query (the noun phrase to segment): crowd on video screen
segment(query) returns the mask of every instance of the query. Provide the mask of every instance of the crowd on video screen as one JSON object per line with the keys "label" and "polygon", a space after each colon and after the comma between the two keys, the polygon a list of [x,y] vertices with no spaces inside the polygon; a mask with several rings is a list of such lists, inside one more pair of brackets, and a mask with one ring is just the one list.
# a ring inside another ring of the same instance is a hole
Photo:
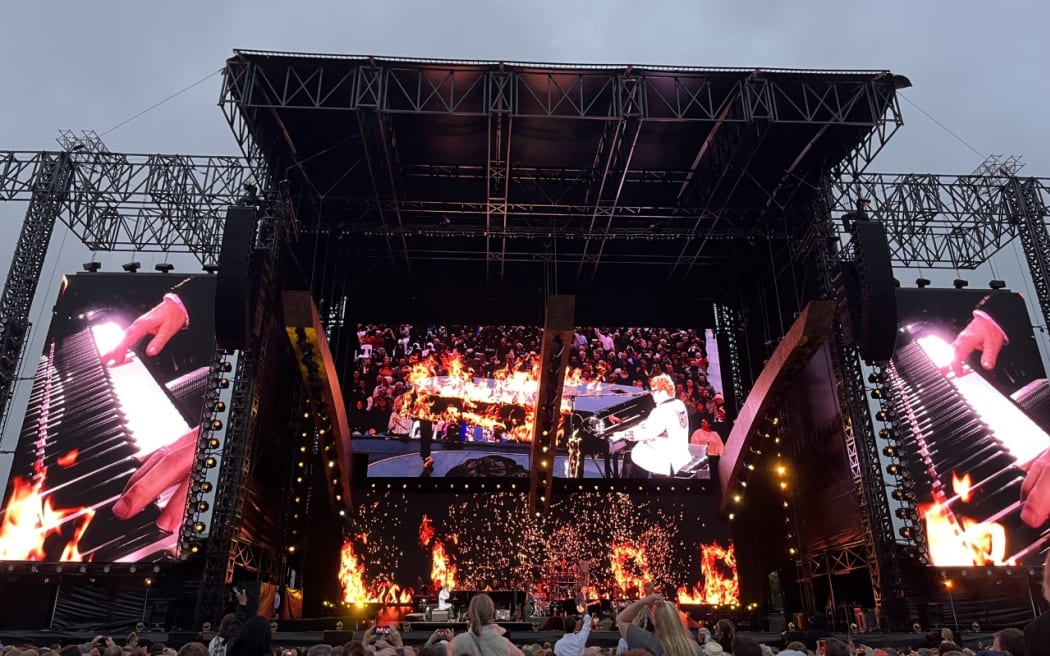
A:
{"label": "crowd on video screen", "polygon": [[[494,378],[500,371],[530,371],[541,349],[542,328],[526,326],[470,326],[464,325],[432,326],[363,324],[358,326],[358,350],[347,387],[352,432],[358,436],[406,435],[411,429],[411,420],[400,415],[399,397],[410,389],[409,379],[414,366],[428,360],[434,363],[438,377],[450,374],[444,366],[450,356],[457,356],[463,367],[477,378]],[[666,373],[675,381],[676,394],[688,407],[691,431],[703,429],[720,432],[727,419],[720,381],[709,377],[708,340],[704,330],[687,329],[608,327],[576,329],[568,366],[570,372],[578,372],[581,382],[600,382],[648,389],[651,378]]]}

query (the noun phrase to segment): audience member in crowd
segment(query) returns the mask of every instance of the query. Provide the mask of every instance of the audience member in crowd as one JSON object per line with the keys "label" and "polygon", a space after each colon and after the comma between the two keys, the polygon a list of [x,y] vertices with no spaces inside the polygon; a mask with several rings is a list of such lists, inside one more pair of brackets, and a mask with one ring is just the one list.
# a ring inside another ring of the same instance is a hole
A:
{"label": "audience member in crowd", "polygon": [[452,642],[452,656],[523,656],[522,651],[504,636],[505,630],[495,623],[495,606],[491,596],[481,593],[471,598],[468,608],[468,632],[457,635]]}
{"label": "audience member in crowd", "polygon": [[[642,648],[655,656],[703,656],[702,648],[691,637],[683,625],[674,604],[665,601],[662,595],[650,594],[629,605],[620,612],[616,620],[621,636],[625,641],[628,649]],[[648,607],[652,609],[654,632],[650,633],[633,624],[634,619],[643,609]]]}
{"label": "audience member in crowd", "polygon": [[230,613],[224,616],[221,621],[216,634],[209,643],[208,650],[210,656],[225,656],[226,651],[227,641],[234,618],[234,614]]}
{"label": "audience member in crowd", "polygon": [[590,614],[585,614],[580,621],[573,618],[567,618],[565,624],[565,635],[554,644],[554,656],[582,656],[591,630],[592,620]]}

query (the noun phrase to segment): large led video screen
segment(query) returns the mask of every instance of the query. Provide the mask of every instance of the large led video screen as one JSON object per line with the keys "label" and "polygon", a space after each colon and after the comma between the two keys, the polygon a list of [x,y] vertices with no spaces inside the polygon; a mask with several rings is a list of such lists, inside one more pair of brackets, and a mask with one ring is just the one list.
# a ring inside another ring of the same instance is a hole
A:
{"label": "large led video screen", "polygon": [[595,492],[586,490],[554,498],[549,516],[540,520],[528,513],[521,484],[504,481],[505,490],[482,494],[424,494],[396,490],[363,492],[352,534],[343,544],[339,576],[344,602],[410,602],[417,596],[436,597],[442,586],[450,593],[453,605],[464,611],[471,592],[485,590],[493,594],[527,593],[530,598],[517,597],[517,609],[527,602],[541,608],[570,601],[589,606],[603,600],[636,599],[644,595],[643,586],[650,581],[658,591],[685,604],[735,604],[740,602],[735,557],[728,523],[718,517],[718,496]]}
{"label": "large led video screen", "polygon": [[917,501],[928,544],[930,563],[940,566],[1039,564],[1050,541],[1050,473],[1046,473],[1050,458],[1050,392],[1023,297],[1006,290],[991,291],[915,289],[898,291],[900,326],[898,341],[889,372],[894,391],[896,418],[903,441],[902,450],[916,488]]}
{"label": "large led video screen", "polygon": [[214,277],[165,274],[116,274],[88,273],[63,278],[44,348],[37,361],[32,390],[13,461],[0,522],[0,561],[153,562],[173,557],[183,519],[213,349]]}
{"label": "large led video screen", "polygon": [[[358,348],[352,370],[343,373],[355,456],[368,458],[368,477],[526,477],[528,472],[542,336],[540,327],[484,325],[362,324],[357,327]],[[719,456],[728,428],[716,340],[712,330],[624,327],[579,327],[574,332],[562,398],[563,430],[559,437],[554,469],[556,476],[621,478],[660,475],[710,477],[709,458]]]}

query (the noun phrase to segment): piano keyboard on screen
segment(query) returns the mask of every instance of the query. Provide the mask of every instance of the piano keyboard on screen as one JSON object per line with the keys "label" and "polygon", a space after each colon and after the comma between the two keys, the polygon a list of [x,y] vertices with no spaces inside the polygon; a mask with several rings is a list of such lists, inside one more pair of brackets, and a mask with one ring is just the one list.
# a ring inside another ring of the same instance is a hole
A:
{"label": "piano keyboard on screen", "polygon": [[[166,558],[178,539],[155,526],[165,497],[126,521],[112,515],[112,508],[130,478],[149,455],[187,432],[189,427],[162,385],[158,384],[142,362],[133,356],[120,366],[104,367],[99,357],[120,339],[120,327],[106,322],[51,343],[49,353],[40,360],[12,473],[30,480],[43,476],[43,495],[55,509],[80,509],[64,519],[63,536],[66,540],[87,512],[96,513],[76,545],[84,560],[99,562],[157,561]],[[45,545],[48,560],[59,560],[61,553],[57,545]]]}
{"label": "piano keyboard on screen", "polygon": [[[1005,532],[1004,564],[1019,562],[1042,549],[1050,537],[1043,530],[1030,528],[1020,520],[1020,490],[1024,475],[1023,467],[1050,446],[1050,437],[1010,398],[995,388],[979,373],[964,365],[962,376],[949,372],[953,355],[951,343],[936,335],[916,335],[912,342],[898,349],[888,372],[897,391],[895,407],[905,438],[904,452],[912,472],[922,472],[924,476],[915,476],[916,492],[920,504],[939,503],[944,515],[954,524],[959,540],[972,521],[1000,524]],[[967,565],[992,563],[938,563],[931,535],[931,554],[938,565]],[[968,477],[969,487],[962,490],[956,480]],[[914,444],[907,439],[914,435]]]}

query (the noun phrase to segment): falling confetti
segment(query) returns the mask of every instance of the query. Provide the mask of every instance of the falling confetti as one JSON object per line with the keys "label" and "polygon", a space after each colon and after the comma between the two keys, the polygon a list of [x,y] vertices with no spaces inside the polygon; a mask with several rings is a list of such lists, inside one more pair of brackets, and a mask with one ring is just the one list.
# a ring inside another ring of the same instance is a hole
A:
{"label": "falling confetti", "polygon": [[[388,491],[365,495],[356,517],[357,529],[348,541],[361,568],[362,585],[353,589],[358,597],[362,586],[375,598],[393,586],[429,589],[439,579],[455,589],[518,589],[541,590],[553,567],[572,567],[583,559],[590,563],[591,595],[613,598],[638,598],[642,583],[653,580],[659,590],[704,590],[703,554],[709,545],[728,544],[729,526],[716,517],[716,498],[705,496],[672,496],[584,491],[556,499],[548,516],[539,520],[526,511],[526,496],[517,492],[496,492],[488,494],[416,494]],[[735,584],[735,562],[725,575]],[[722,595],[721,603],[731,603],[729,595]]]}

